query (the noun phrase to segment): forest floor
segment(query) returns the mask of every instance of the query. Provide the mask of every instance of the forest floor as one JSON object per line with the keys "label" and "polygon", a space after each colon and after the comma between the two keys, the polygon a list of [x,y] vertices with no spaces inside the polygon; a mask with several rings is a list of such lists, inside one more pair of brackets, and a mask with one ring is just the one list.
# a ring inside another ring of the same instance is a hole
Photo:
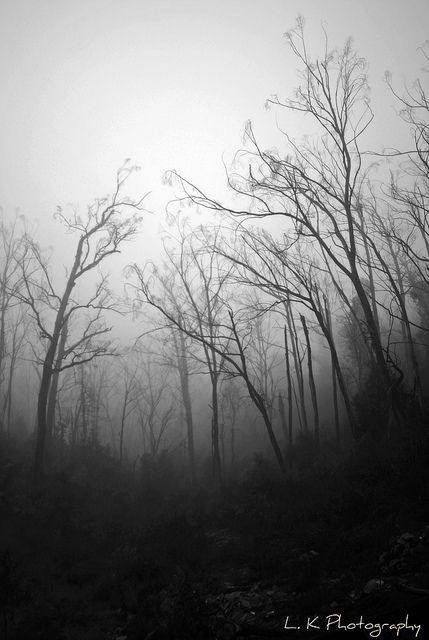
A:
{"label": "forest floor", "polygon": [[[337,464],[316,463],[285,478],[278,478],[262,459],[240,480],[219,488],[184,489],[167,457],[139,474],[123,471],[103,451],[69,451],[61,462],[62,470],[52,472],[38,493],[29,487],[31,450],[8,443],[0,453],[0,638],[7,640],[123,640],[281,638],[312,640],[322,638],[429,638],[429,469],[427,451],[412,452],[403,446],[389,453],[381,445],[370,452],[345,455]],[[376,626],[387,622],[392,628]]]}

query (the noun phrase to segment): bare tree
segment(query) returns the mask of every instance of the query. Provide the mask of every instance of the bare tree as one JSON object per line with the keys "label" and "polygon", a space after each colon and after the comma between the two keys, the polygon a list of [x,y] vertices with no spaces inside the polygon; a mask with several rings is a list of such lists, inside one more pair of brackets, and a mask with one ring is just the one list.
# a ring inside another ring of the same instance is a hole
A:
{"label": "bare tree", "polygon": [[[178,398],[181,405],[181,419],[186,423],[186,445],[190,479],[193,485],[196,481],[196,471],[194,437],[194,423],[191,388],[191,375],[195,372],[195,368],[198,363],[198,359],[192,348],[192,342],[184,333],[169,325],[165,326],[160,325],[157,319],[145,314],[144,319],[150,327],[137,338],[136,344],[141,352],[153,362],[161,367],[177,372],[178,392]],[[176,305],[176,292],[173,285],[175,280],[174,271],[165,264],[164,273],[165,278],[159,283],[167,304]],[[138,317],[135,300],[132,304],[135,317]],[[179,320],[181,312],[177,309]],[[144,342],[144,338],[148,338],[148,342]]]}
{"label": "bare tree", "polygon": [[[221,404],[223,428],[224,432],[222,441],[223,449],[224,451],[226,447],[226,437],[229,425],[230,445],[230,463],[232,472],[234,472],[236,463],[236,444],[237,418],[239,413],[240,401],[240,394],[237,386],[232,379],[228,379],[222,387],[222,400]],[[224,452],[224,461],[227,455]]]}
{"label": "bare tree", "polygon": [[[385,221],[375,207],[377,203],[373,201],[373,213],[374,229],[377,233],[374,240],[374,235],[362,230],[362,234],[365,238],[366,244],[370,246],[378,268],[382,273],[385,287],[398,308],[400,325],[403,345],[405,349],[406,358],[411,369],[413,381],[412,386],[415,390],[419,403],[421,403],[423,394],[420,371],[412,329],[406,294],[403,270],[400,265],[399,247],[394,240],[394,234],[391,230],[394,226],[391,221]],[[391,311],[392,303],[389,303],[389,315],[396,315]]]}
{"label": "bare tree", "polygon": [[[59,378],[65,350],[68,331],[68,325],[66,321],[62,327],[58,345],[58,349],[54,371],[48,397],[46,418],[47,424],[47,433],[48,439],[52,437],[54,431],[55,421],[55,413],[57,398]],[[83,368],[82,370],[82,388],[83,386]]]}
{"label": "bare tree", "polygon": [[[292,464],[291,452],[293,441],[293,405],[292,382],[289,347],[288,330],[285,324],[283,333],[284,339],[284,348],[286,372],[287,393],[288,407],[288,416],[287,423],[285,419],[285,442],[288,442],[289,448],[289,463]],[[280,406],[280,410],[283,416],[284,412]],[[287,427],[288,437],[286,435],[286,429]],[[282,397],[279,393],[279,399]]]}
{"label": "bare tree", "polygon": [[349,393],[342,369],[330,322],[327,316],[322,291],[323,287],[320,282],[320,275],[326,275],[315,257],[305,254],[300,243],[281,242],[274,239],[267,231],[247,230],[240,235],[236,234],[232,246],[226,243],[218,244],[217,250],[226,258],[235,264],[238,270],[238,278],[243,285],[260,289],[272,299],[268,307],[273,306],[279,311],[283,308],[286,319],[294,357],[297,383],[299,388],[301,415],[304,431],[308,432],[304,392],[304,382],[301,357],[298,352],[297,332],[291,309],[292,304],[299,305],[313,314],[330,350],[332,361],[344,400],[349,420],[353,431],[355,422]]}
{"label": "bare tree", "polygon": [[[211,386],[211,406],[212,418],[211,431],[213,474],[218,482],[221,478],[221,467],[219,417],[219,386],[222,368],[222,356],[216,347],[221,324],[221,317],[224,307],[222,289],[228,274],[223,272],[219,257],[213,252],[207,251],[208,241],[205,229],[193,229],[179,221],[177,228],[177,238],[167,247],[168,262],[162,270],[149,263],[143,268],[133,264],[132,270],[138,278],[139,290],[147,302],[162,311],[169,324],[194,339],[203,351],[199,359],[207,369]],[[215,229],[214,234],[219,234],[219,229]],[[183,348],[179,346],[179,354]]]}
{"label": "bare tree", "polygon": [[153,458],[157,456],[165,442],[165,437],[174,413],[175,403],[169,383],[170,372],[164,368],[155,367],[149,356],[142,363],[139,371],[138,392],[136,396],[136,403],[143,440],[143,450]]}
{"label": "bare tree", "polygon": [[318,404],[316,387],[313,369],[313,364],[311,343],[309,333],[305,317],[302,313],[300,316],[301,323],[304,331],[307,349],[307,358],[309,378],[309,383],[314,413],[314,435],[317,446],[320,440],[320,425]]}
{"label": "bare tree", "polygon": [[8,329],[8,335],[6,357],[7,370],[5,378],[7,382],[3,396],[3,404],[1,408],[0,421],[0,425],[4,426],[7,435],[10,435],[12,419],[12,407],[14,383],[14,378],[19,358],[25,344],[26,332],[29,324],[21,306],[14,309],[14,314],[10,319],[12,324]]}
{"label": "bare tree", "polygon": [[[138,282],[135,288],[136,295],[159,311],[168,323],[184,333],[202,347],[204,354],[208,353],[210,358],[215,357],[217,375],[216,383],[223,372],[226,376],[239,377],[244,381],[250,398],[262,417],[274,453],[281,470],[285,470],[284,460],[273,426],[266,400],[260,390],[260,382],[252,375],[253,365],[247,355],[252,328],[249,324],[249,317],[247,307],[241,313],[233,310],[226,300],[220,297],[221,285],[225,285],[230,274],[230,270],[223,272],[225,277],[218,282],[216,290],[216,318],[212,313],[210,325],[202,315],[199,307],[192,305],[192,313],[189,309],[182,316],[178,315],[176,306],[166,305],[165,297],[159,297],[156,292],[155,281],[149,279],[147,272],[136,264],[132,266]],[[217,444],[219,448],[219,428],[216,434],[212,433],[217,439]],[[218,398],[216,385],[216,395],[211,397]],[[220,465],[220,452],[218,448],[219,461]],[[209,366],[213,367],[212,359]],[[219,313],[220,309],[221,304],[222,314]],[[195,253],[191,254],[195,259]],[[189,285],[185,285],[186,291]],[[216,474],[216,465],[214,469]]]}
{"label": "bare tree", "polygon": [[120,371],[120,378],[122,379],[121,398],[120,426],[119,441],[119,462],[121,466],[123,462],[125,426],[127,420],[134,411],[138,402],[137,395],[138,385],[137,372],[137,368],[132,369],[123,361]]}
{"label": "bare tree", "polygon": [[[395,238],[424,280],[428,281],[429,267],[429,92],[421,78],[417,79],[412,86],[402,96],[394,89],[391,74],[387,74],[387,81],[401,108],[400,115],[409,126],[413,144],[411,149],[401,152],[395,150],[385,155],[394,155],[406,160],[402,164],[400,174],[391,174],[390,194],[396,206],[396,213],[402,223],[402,231],[406,233],[395,233]],[[427,41],[420,49],[425,61],[429,64],[429,44]],[[428,73],[428,66],[423,70]]]}
{"label": "bare tree", "polygon": [[264,397],[268,412],[272,421],[279,376],[279,368],[281,357],[274,336],[273,320],[269,313],[265,313],[265,308],[257,296],[253,296],[254,300],[250,299],[248,304],[249,314],[249,320],[252,324],[253,329],[250,336],[251,340],[248,347],[249,353],[249,366],[252,366],[254,379],[258,381],[260,394]]}
{"label": "bare tree", "polygon": [[3,214],[1,211],[0,216],[0,404],[0,432],[4,427],[8,433],[10,426],[12,403],[13,378],[19,353],[23,346],[25,333],[25,319],[16,296],[22,285],[19,265],[22,258],[23,246],[22,239],[17,230],[18,222],[16,217],[9,225],[3,218]]}
{"label": "bare tree", "polygon": [[[341,441],[341,436],[339,412],[338,399],[337,378],[336,365],[334,357],[331,350],[331,368],[332,390],[333,397],[334,419],[336,442],[338,450],[340,449]],[[332,316],[330,303],[327,294],[323,295],[325,314],[327,329],[331,335],[333,335]]]}
{"label": "bare tree", "polygon": [[[23,292],[19,294],[19,299],[27,304],[39,330],[41,339],[46,340],[46,349],[43,357],[42,374],[38,397],[36,450],[34,469],[35,482],[39,481],[43,473],[47,430],[47,405],[53,374],[57,368],[61,370],[90,361],[99,356],[112,353],[111,341],[102,340],[110,330],[103,322],[103,312],[114,307],[105,275],[95,284],[93,293],[80,301],[73,297],[73,292],[78,283],[100,267],[105,260],[120,251],[123,244],[135,237],[141,219],[135,212],[141,210],[143,200],[134,201],[122,195],[123,187],[133,168],[126,165],[118,171],[115,191],[111,197],[97,200],[87,208],[86,216],[83,220],[76,211],[68,218],[60,208],[56,214],[68,231],[78,234],[75,255],[62,292],[58,294],[49,267],[39,247],[32,238],[26,236],[26,254],[22,264]],[[70,325],[75,317],[83,318],[83,327],[77,337],[70,337],[64,348],[61,366],[57,367],[56,362],[60,338],[65,325]],[[131,211],[130,215],[124,214],[127,210]]]}
{"label": "bare tree", "polygon": [[361,265],[359,211],[362,201],[361,195],[366,177],[359,141],[371,122],[372,114],[369,103],[365,60],[356,54],[349,40],[341,50],[328,50],[327,43],[322,57],[313,60],[309,55],[304,35],[304,20],[300,18],[295,29],[285,34],[290,47],[301,67],[300,74],[301,82],[292,99],[282,100],[275,95],[267,103],[286,111],[306,115],[321,133],[299,145],[289,135],[284,135],[290,152],[284,155],[274,151],[264,151],[259,144],[250,122],[246,130],[246,136],[251,149],[240,156],[246,160],[246,173],[230,174],[229,183],[234,192],[239,195],[243,206],[231,207],[208,196],[189,181],[176,174],[184,191],[184,198],[190,199],[197,205],[216,211],[226,211],[238,218],[259,218],[280,217],[287,222],[286,233],[291,244],[305,237],[321,255],[334,266],[351,287],[361,306],[369,339],[381,385],[387,398],[395,378],[382,342],[371,296],[366,287]]}
{"label": "bare tree", "polygon": [[192,484],[195,484],[196,478],[195,453],[194,444],[194,427],[192,405],[189,380],[190,379],[189,366],[189,355],[185,339],[186,337],[182,330],[177,331],[172,327],[171,333],[174,349],[175,361],[180,381],[180,389],[185,415],[187,434],[187,443],[189,466]]}

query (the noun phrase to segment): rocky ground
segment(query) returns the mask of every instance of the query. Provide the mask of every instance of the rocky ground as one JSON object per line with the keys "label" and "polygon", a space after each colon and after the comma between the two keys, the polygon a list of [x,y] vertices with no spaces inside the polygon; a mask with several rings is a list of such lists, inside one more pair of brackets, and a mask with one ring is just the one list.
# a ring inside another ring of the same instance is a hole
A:
{"label": "rocky ground", "polygon": [[277,478],[259,467],[241,481],[218,489],[210,487],[196,491],[182,490],[175,476],[169,479],[165,466],[149,482],[117,468],[113,460],[98,453],[83,465],[81,451],[77,463],[49,478],[39,494],[28,488],[28,470],[17,454],[5,461],[0,454],[0,640],[220,640],[282,638],[313,640],[348,638],[429,638],[429,472],[426,464],[410,466],[408,458],[347,459],[343,465],[313,468],[286,479]]}
{"label": "rocky ground", "polygon": [[[180,637],[185,616],[194,616],[195,634],[183,637],[203,638],[206,631],[207,637],[221,640],[277,638],[305,638],[309,640],[332,637],[363,638],[380,637],[385,638],[429,638],[429,525],[414,534],[407,532],[393,538],[388,548],[381,555],[373,578],[358,586],[349,583],[345,574],[334,577],[323,576],[320,583],[325,592],[326,602],[316,610],[304,610],[306,594],[293,591],[294,574],[289,575],[283,582],[269,580],[245,583],[219,582],[216,591],[206,591],[200,584],[188,584],[185,574],[175,576],[170,586],[157,593],[155,598],[157,613],[153,629],[142,635],[142,627],[146,627],[144,609],[129,615],[125,623],[107,636],[113,640],[159,639]],[[318,559],[318,553],[312,550],[302,553],[296,550],[290,553],[290,562],[294,564],[295,571],[308,571]],[[227,529],[207,531],[208,539],[221,550],[240,543]],[[392,626],[381,630],[379,636],[377,623]]]}

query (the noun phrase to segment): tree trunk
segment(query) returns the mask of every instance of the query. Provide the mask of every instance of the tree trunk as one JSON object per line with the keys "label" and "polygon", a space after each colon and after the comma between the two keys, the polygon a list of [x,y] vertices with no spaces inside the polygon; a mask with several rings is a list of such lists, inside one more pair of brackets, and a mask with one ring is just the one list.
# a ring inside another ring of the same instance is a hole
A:
{"label": "tree trunk", "polygon": [[54,433],[55,413],[57,397],[60,369],[64,354],[65,345],[68,331],[67,323],[66,321],[62,329],[58,347],[57,357],[56,359],[55,370],[52,377],[52,381],[48,399],[47,412],[47,438],[49,439],[53,437]]}
{"label": "tree trunk", "polygon": [[[219,446],[219,414],[218,391],[218,373],[214,372],[211,377],[212,385],[212,453],[213,475],[217,482],[221,482],[222,476],[220,451]],[[215,365],[216,367],[216,360]]]}
{"label": "tree trunk", "polygon": [[269,415],[263,403],[263,401],[259,396],[257,404],[259,403],[259,409],[263,418],[268,434],[270,441],[272,447],[276,458],[282,472],[285,473],[285,468],[284,459],[280,448],[275,435]]}
{"label": "tree trunk", "polygon": [[416,353],[414,340],[412,332],[406,305],[406,296],[403,278],[400,268],[397,255],[392,244],[391,238],[387,234],[387,240],[394,264],[397,286],[390,278],[397,296],[398,302],[402,315],[402,319],[401,326],[406,347],[407,358],[411,365],[414,379],[414,387],[416,391],[417,399],[420,407],[422,402],[423,394],[419,365]]}
{"label": "tree trunk", "polygon": [[78,244],[73,265],[58,310],[52,335],[49,339],[49,345],[44,360],[38,397],[37,414],[37,427],[36,446],[34,466],[34,481],[37,486],[43,477],[44,469],[45,448],[47,429],[47,405],[48,397],[53,371],[53,366],[60,336],[64,322],[67,307],[74,285],[82,254],[83,244],[83,235],[78,242]]}
{"label": "tree trunk", "polygon": [[[337,449],[339,452],[341,444],[341,437],[339,416],[338,397],[337,380],[336,367],[332,350],[330,347],[331,363],[331,374],[332,386],[333,400],[334,418],[335,434]],[[332,323],[331,312],[328,299],[326,295],[323,296],[324,301],[327,330],[332,337]]]}
{"label": "tree trunk", "polygon": [[11,355],[9,370],[8,382],[6,394],[5,399],[5,412],[4,412],[6,419],[5,425],[6,433],[9,438],[10,434],[11,420],[12,404],[13,380],[14,374],[16,361],[16,357]]}
{"label": "tree trunk", "polygon": [[125,425],[126,413],[128,398],[128,394],[126,389],[123,402],[121,416],[120,440],[119,453],[119,463],[122,467],[123,457],[123,453],[124,433]]}
{"label": "tree trunk", "polygon": [[334,360],[331,353],[331,374],[332,384],[333,400],[334,416],[335,434],[337,450],[340,450],[341,444],[341,436],[339,415],[338,400],[337,379]]}
{"label": "tree trunk", "polygon": [[48,349],[43,366],[40,388],[39,389],[37,411],[37,432],[35,456],[34,469],[34,481],[36,485],[40,484],[44,471],[46,434],[47,430],[47,421],[46,410],[55,352],[56,348],[56,344],[52,342]]}
{"label": "tree trunk", "polygon": [[332,332],[332,324],[329,306],[326,296],[324,296],[326,318],[325,319],[320,309],[314,303],[313,308],[320,327],[327,341],[330,350],[332,367],[335,369],[337,379],[343,398],[352,433],[355,437],[356,433],[356,424],[352,404],[339,360],[338,354]]}
{"label": "tree trunk", "polygon": [[236,413],[236,409],[235,405],[233,401],[231,401],[231,414],[232,412],[231,421],[231,430],[230,428],[231,436],[230,446],[231,448],[231,467],[234,471],[235,465],[235,433]]}
{"label": "tree trunk", "polygon": [[87,443],[88,426],[87,411],[87,397],[85,385],[85,371],[83,365],[81,368],[81,402],[82,424],[82,443],[85,444]]}
{"label": "tree trunk", "polygon": [[283,456],[275,434],[273,429],[271,420],[268,411],[267,411],[264,399],[251,382],[247,369],[246,359],[243,347],[238,334],[232,311],[228,311],[232,325],[232,330],[239,353],[241,364],[241,375],[245,382],[251,399],[259,411],[263,419],[273,451],[282,472],[285,473],[285,468]]}
{"label": "tree trunk", "polygon": [[178,360],[179,374],[181,386],[182,399],[185,412],[186,425],[187,431],[187,446],[188,460],[191,479],[192,484],[195,485],[196,481],[195,461],[194,440],[194,436],[193,417],[191,397],[189,387],[189,375],[188,364],[186,354],[186,348],[183,333],[179,331],[180,350],[178,353]]}
{"label": "tree trunk", "polygon": [[363,311],[370,339],[371,348],[374,354],[376,364],[381,377],[382,383],[386,392],[386,396],[392,382],[390,373],[384,353],[377,325],[373,315],[372,308],[357,271],[355,267],[351,277],[351,279],[354,287]]}
{"label": "tree trunk", "polygon": [[288,341],[287,328],[285,324],[284,329],[284,343],[285,353],[286,373],[287,383],[288,405],[288,421],[289,439],[289,464],[292,468],[292,461],[293,427],[293,398],[292,383],[289,352]]}
{"label": "tree trunk", "polygon": [[304,332],[307,348],[307,358],[309,378],[309,383],[313,407],[314,413],[314,433],[316,445],[318,446],[320,441],[320,436],[319,413],[317,395],[314,377],[312,359],[312,353],[310,339],[305,317],[301,314],[300,317]]}
{"label": "tree trunk", "polygon": [[4,427],[5,427],[8,438],[10,434],[12,407],[13,381],[19,349],[22,343],[23,335],[19,340],[17,338],[19,323],[14,326],[12,338],[12,345],[11,350],[8,376],[8,380],[4,403],[2,419],[4,415],[6,419]]}
{"label": "tree trunk", "polygon": [[308,433],[308,424],[306,407],[305,402],[304,382],[303,378],[302,363],[299,354],[299,348],[296,328],[292,313],[290,301],[288,300],[286,305],[286,318],[292,345],[292,352],[294,361],[296,377],[298,387],[300,406],[300,413],[301,421],[304,433]]}
{"label": "tree trunk", "polygon": [[363,241],[365,252],[368,271],[369,286],[371,298],[372,311],[374,319],[375,324],[378,334],[380,334],[380,325],[378,313],[376,296],[372,263],[371,254],[367,235],[362,207],[358,206],[358,211],[361,223],[361,236]]}
{"label": "tree trunk", "polygon": [[287,423],[284,404],[283,399],[281,393],[279,393],[278,396],[279,411],[285,443],[285,458],[289,460],[289,467],[292,468],[292,456],[291,445],[292,447],[291,436],[292,434],[289,423],[289,429]]}

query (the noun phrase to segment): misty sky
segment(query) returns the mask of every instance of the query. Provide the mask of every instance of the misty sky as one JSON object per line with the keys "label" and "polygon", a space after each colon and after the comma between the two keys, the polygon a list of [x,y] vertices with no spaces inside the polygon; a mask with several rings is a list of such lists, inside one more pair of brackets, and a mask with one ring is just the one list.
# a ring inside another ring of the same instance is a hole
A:
{"label": "misty sky", "polygon": [[375,113],[374,146],[393,142],[385,138],[401,133],[393,117],[393,101],[382,82],[385,69],[393,71],[400,86],[420,72],[422,61],[415,49],[428,38],[429,4],[426,0],[322,0],[236,0],[209,2],[202,0],[73,0],[0,0],[1,150],[0,203],[9,215],[16,207],[31,220],[38,219],[47,237],[53,228],[52,214],[57,204],[84,203],[111,190],[115,170],[127,156],[143,169],[132,185],[136,192],[152,191],[149,207],[161,210],[168,195],[161,185],[162,172],[173,167],[207,189],[218,189],[224,181],[223,156],[227,164],[241,144],[244,122],[252,118],[258,136],[272,145],[277,135],[273,113],[264,109],[264,101],[271,93],[289,96],[296,82],[296,64],[281,36],[292,27],[299,12],[306,16],[308,40],[315,51],[321,42],[321,22],[326,26],[331,45],[340,45],[351,34],[360,53],[368,59]]}

